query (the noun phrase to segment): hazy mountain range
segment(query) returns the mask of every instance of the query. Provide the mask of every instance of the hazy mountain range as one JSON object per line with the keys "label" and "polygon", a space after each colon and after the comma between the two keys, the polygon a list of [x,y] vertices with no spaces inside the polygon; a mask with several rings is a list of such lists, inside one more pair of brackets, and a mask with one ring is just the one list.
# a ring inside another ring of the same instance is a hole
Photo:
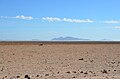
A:
{"label": "hazy mountain range", "polygon": [[54,38],[51,40],[58,41],[80,41],[84,40],[88,40],[90,39],[86,39],[80,38],[72,37],[66,36],[68,37],[62,37]]}

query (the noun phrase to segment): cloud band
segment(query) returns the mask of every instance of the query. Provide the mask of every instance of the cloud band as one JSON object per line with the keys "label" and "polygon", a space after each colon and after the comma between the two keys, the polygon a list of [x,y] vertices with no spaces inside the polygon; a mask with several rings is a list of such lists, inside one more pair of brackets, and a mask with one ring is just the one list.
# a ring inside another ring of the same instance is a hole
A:
{"label": "cloud band", "polygon": [[43,17],[42,20],[51,22],[60,21],[66,22],[79,23],[92,23],[95,22],[89,19],[81,20],[82,19],[77,19],[65,18],[52,17]]}
{"label": "cloud band", "polygon": [[33,20],[34,18],[30,16],[18,15],[14,17],[2,16],[0,18],[6,18],[4,19],[13,18],[20,19],[29,20]]}

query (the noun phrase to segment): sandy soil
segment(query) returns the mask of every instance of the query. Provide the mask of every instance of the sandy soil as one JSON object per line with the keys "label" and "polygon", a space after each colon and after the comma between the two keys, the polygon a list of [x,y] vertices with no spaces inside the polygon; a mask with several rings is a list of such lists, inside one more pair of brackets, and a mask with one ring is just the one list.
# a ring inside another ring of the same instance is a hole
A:
{"label": "sandy soil", "polygon": [[44,44],[42,45],[0,45],[0,79],[120,79],[120,44],[54,44],[50,45]]}

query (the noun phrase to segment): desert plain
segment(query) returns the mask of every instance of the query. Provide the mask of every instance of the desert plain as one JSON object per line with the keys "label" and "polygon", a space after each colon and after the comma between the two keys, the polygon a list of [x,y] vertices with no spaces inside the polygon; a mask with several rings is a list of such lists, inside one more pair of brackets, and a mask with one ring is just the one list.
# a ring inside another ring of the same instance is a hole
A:
{"label": "desert plain", "polygon": [[83,43],[85,44],[79,43],[34,43],[0,43],[0,79],[120,79],[120,43]]}

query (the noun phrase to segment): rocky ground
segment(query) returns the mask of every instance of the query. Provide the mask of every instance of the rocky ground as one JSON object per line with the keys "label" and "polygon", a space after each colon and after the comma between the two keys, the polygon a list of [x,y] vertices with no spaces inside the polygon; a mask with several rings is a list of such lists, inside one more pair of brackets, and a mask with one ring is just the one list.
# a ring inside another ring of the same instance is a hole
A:
{"label": "rocky ground", "polygon": [[52,45],[46,44],[37,45],[0,45],[0,79],[120,79],[120,44],[50,44]]}

